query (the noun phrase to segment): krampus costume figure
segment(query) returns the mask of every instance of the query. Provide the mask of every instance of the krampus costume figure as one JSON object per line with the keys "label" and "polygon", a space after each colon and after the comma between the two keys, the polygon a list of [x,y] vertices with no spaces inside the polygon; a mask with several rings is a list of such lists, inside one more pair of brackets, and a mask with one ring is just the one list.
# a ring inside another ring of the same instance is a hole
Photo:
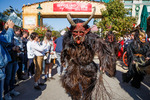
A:
{"label": "krampus costume figure", "polygon": [[[110,74],[109,73],[110,77],[115,76],[116,69],[116,65],[117,57],[119,49],[119,45],[116,40],[115,34],[111,31],[109,31],[106,36],[105,40],[107,44],[111,49],[112,53],[114,54],[115,58],[112,58],[112,62],[109,66],[109,67],[106,68],[106,72],[111,71],[109,72]],[[107,69],[108,68],[110,69]]]}
{"label": "krampus costume figure", "polygon": [[106,42],[112,50],[112,53],[113,51],[116,56],[117,56],[119,48],[119,45],[116,40],[115,34],[111,31],[109,31],[106,36],[105,40]]}
{"label": "krampus costume figure", "polygon": [[149,49],[149,42],[148,44],[145,40],[145,33],[139,32],[141,31],[137,29],[134,31],[135,33],[133,42],[130,43],[127,49],[127,57],[128,65],[129,69],[127,73],[124,73],[122,74],[123,82],[127,82],[128,83],[132,78],[131,85],[132,86],[136,88],[140,88],[141,81],[144,79],[144,75],[146,74],[144,70],[142,70],[142,67],[146,67],[145,62],[146,61],[145,58],[147,56],[146,54],[148,53]]}
{"label": "krampus costume figure", "polygon": [[[111,63],[108,59],[113,57],[113,55],[110,49],[105,42],[106,41],[101,40],[98,35],[91,33],[90,30],[89,26],[87,25],[88,23],[92,18],[95,12],[95,8],[94,11],[88,20],[85,22],[79,19],[72,20],[72,19],[69,13],[67,16],[67,18],[71,25],[71,27],[67,29],[70,30],[65,34],[63,44],[63,49],[61,53],[61,62],[63,66],[67,64],[67,68],[65,74],[61,77],[62,85],[65,89],[67,93],[71,96],[73,100],[90,100],[92,96],[91,96],[94,90],[96,91],[95,94],[96,95],[94,98],[95,100],[100,98],[104,98],[104,95],[107,95],[103,92],[105,91],[105,86],[104,88],[102,80],[102,76],[101,73],[97,80],[97,72],[99,68],[98,68],[97,64],[93,61],[95,53],[96,55],[96,52],[98,56],[100,61],[100,67],[104,68]],[[103,97],[100,96],[102,95]]]}

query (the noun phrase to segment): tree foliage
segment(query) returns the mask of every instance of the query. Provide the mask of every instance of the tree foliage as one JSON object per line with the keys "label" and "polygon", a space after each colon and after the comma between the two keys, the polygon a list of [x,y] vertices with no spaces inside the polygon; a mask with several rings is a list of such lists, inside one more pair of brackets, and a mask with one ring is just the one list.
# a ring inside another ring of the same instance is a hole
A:
{"label": "tree foliage", "polygon": [[47,28],[47,30],[51,30],[52,32],[52,37],[60,37],[60,32],[55,30],[54,29],[51,25],[49,25],[46,23],[45,22],[43,26]]}
{"label": "tree foliage", "polygon": [[52,26],[47,24],[48,23],[44,23],[44,25],[42,25],[48,29],[46,30],[51,30],[52,32],[53,28]]}
{"label": "tree foliage", "polygon": [[101,10],[102,14],[102,20],[97,23],[97,26],[100,28],[102,28],[102,33],[104,33],[108,31],[113,31],[117,32],[114,34],[121,36],[123,35],[133,28],[133,24],[136,24],[136,18],[131,16],[127,16],[129,15],[129,11],[131,11],[131,9],[126,9],[124,8],[124,4],[120,2],[122,1],[119,0],[110,0],[110,2],[105,4],[106,8],[106,10],[103,9]]}
{"label": "tree foliage", "polygon": [[57,31],[53,30],[52,33],[52,37],[60,37],[61,36],[59,31]]}

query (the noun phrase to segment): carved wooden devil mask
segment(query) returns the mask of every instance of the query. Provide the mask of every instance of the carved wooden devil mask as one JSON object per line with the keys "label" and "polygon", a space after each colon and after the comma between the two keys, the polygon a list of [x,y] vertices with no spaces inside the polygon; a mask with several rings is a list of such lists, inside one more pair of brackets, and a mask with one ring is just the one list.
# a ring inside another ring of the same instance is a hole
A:
{"label": "carved wooden devil mask", "polygon": [[78,44],[82,43],[85,39],[85,36],[90,30],[91,29],[86,27],[89,22],[92,18],[93,17],[96,10],[95,6],[94,9],[94,10],[92,14],[86,22],[81,23],[79,22],[80,23],[75,23],[72,19],[70,13],[67,14],[67,18],[69,22],[71,25],[71,27],[74,27],[70,29],[71,28],[68,28],[70,32],[71,30],[74,41]]}

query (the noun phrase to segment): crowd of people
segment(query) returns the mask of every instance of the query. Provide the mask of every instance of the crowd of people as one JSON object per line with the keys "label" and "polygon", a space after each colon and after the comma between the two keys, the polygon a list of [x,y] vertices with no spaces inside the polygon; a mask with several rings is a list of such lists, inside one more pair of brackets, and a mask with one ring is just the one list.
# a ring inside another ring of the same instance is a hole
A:
{"label": "crowd of people", "polygon": [[[127,48],[128,46],[134,39],[135,32],[131,31],[131,33],[126,34],[122,37],[119,37],[118,40],[119,45],[120,45],[118,54],[118,58],[121,59],[122,59],[123,53],[127,51]],[[146,38],[148,37],[147,36],[145,33],[145,38],[147,42],[150,42],[150,39],[149,41],[150,38]]]}
{"label": "crowd of people", "polygon": [[[64,29],[61,33],[61,37],[57,38],[56,37],[52,37],[52,31],[48,30],[47,31],[42,42],[40,39],[38,33],[34,32],[32,32],[29,36],[29,32],[25,30],[23,31],[18,27],[14,26],[14,23],[10,20],[8,20],[0,31],[0,100],[3,100],[3,96],[5,100],[10,100],[12,99],[11,95],[18,96],[20,93],[17,91],[15,91],[15,88],[17,81],[27,79],[23,76],[28,75],[28,78],[32,78],[34,75],[34,85],[33,87],[37,90],[41,90],[40,86],[44,85],[46,84],[42,83],[41,78],[42,72],[44,73],[45,77],[45,81],[53,80],[56,78],[53,78],[52,73],[52,68],[56,61],[57,65],[58,65],[57,72],[59,76],[62,74],[61,69],[60,54],[62,50],[63,35],[65,34],[65,30]],[[63,73],[65,70],[64,68]]]}
{"label": "crowd of people", "polygon": [[129,45],[131,41],[132,42],[134,38],[134,34],[132,33],[131,33],[127,35],[122,36],[124,37],[119,37],[118,42],[120,46],[118,54],[118,58],[121,59],[122,59],[123,54],[126,50],[128,46],[128,43]]}

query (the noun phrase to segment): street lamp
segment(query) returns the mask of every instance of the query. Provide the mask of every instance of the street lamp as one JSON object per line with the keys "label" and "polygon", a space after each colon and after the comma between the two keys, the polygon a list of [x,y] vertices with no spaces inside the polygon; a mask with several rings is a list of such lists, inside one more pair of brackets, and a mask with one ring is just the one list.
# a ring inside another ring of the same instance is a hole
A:
{"label": "street lamp", "polygon": [[39,5],[37,8],[39,12],[38,15],[38,24],[40,27],[40,22],[41,16],[40,17],[40,13],[41,15],[40,10],[42,10],[41,5],[40,7],[40,2]]}

